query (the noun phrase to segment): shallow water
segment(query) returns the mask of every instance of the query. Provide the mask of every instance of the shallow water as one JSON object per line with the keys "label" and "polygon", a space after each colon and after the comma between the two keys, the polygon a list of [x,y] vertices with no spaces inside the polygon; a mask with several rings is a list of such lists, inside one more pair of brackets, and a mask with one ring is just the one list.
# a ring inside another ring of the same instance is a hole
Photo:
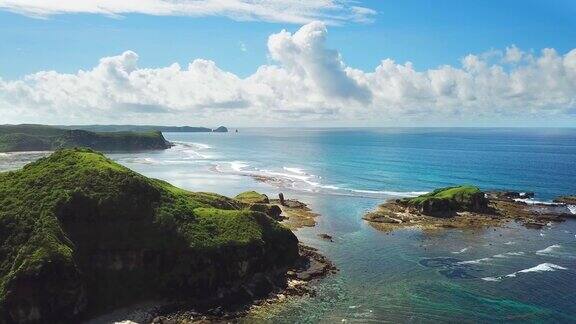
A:
{"label": "shallow water", "polygon": [[[240,129],[240,133],[167,133],[165,137],[178,143],[174,148],[164,151],[108,155],[115,160],[145,175],[163,179],[190,190],[213,191],[232,196],[244,190],[253,189],[276,195],[280,192],[307,202],[320,214],[318,226],[296,231],[300,240],[318,248],[338,266],[341,272],[317,283],[317,297],[294,299],[258,310],[247,321],[256,319],[274,322],[356,322],[515,321],[572,322],[576,316],[576,220],[553,224],[541,230],[529,229],[513,224],[497,229],[424,231],[409,229],[386,233],[375,230],[360,218],[385,199],[419,194],[439,186],[466,183],[478,184],[483,189],[508,189],[536,192],[536,200],[547,201],[558,195],[576,193],[576,129]],[[22,154],[17,157],[7,154],[0,157],[0,170],[13,169],[39,156]],[[334,237],[334,244],[317,238],[317,233],[328,233]],[[256,181],[253,176],[263,176],[273,180],[271,184]]]}

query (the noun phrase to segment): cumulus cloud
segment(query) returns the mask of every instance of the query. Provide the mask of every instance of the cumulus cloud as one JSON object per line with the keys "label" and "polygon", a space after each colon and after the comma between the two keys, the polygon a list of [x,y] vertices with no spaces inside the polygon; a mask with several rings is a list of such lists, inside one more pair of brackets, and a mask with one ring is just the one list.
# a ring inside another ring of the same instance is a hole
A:
{"label": "cumulus cloud", "polygon": [[549,118],[573,118],[576,107],[576,49],[561,55],[553,49],[544,49],[539,54],[527,53],[513,46],[501,51],[492,51],[488,54],[466,55],[459,66],[444,66],[418,72],[410,62],[402,64],[386,58],[372,71],[364,71],[348,67],[339,53],[326,47],[327,30],[324,23],[314,22],[304,26],[294,33],[283,31],[269,36],[268,49],[272,64],[260,66],[253,74],[243,78],[219,68],[214,61],[196,59],[185,67],[175,64],[159,68],[142,68],[138,66],[138,55],[130,50],[116,56],[102,58],[94,68],[72,74],[44,71],[11,81],[0,81],[0,115],[7,122],[89,123],[147,122],[178,124],[209,120],[240,124],[262,125],[268,123],[301,121],[386,122],[405,119],[425,121],[450,119],[468,121],[486,118],[493,120],[503,118],[539,121]]}
{"label": "cumulus cloud", "polygon": [[53,0],[49,1],[35,0],[0,0],[0,8],[32,17],[43,18],[54,15],[76,13],[98,14],[112,16],[119,16],[132,13],[163,16],[222,16],[241,21],[249,21],[253,20],[273,22],[281,22],[302,24],[317,20],[332,24],[341,24],[347,22],[370,23],[377,12],[368,8],[351,5],[351,1],[345,0],[324,0],[304,1],[282,0],[121,0]]}

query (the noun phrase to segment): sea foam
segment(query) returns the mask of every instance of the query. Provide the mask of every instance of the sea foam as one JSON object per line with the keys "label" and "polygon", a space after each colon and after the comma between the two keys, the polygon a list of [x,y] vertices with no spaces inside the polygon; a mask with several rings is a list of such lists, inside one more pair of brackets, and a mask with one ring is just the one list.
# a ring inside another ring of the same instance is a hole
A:
{"label": "sea foam", "polygon": [[495,282],[500,281],[505,278],[515,278],[520,274],[533,273],[550,272],[560,270],[567,270],[568,268],[551,263],[542,263],[533,267],[517,271],[503,276],[489,277],[484,277],[480,279],[487,281]]}

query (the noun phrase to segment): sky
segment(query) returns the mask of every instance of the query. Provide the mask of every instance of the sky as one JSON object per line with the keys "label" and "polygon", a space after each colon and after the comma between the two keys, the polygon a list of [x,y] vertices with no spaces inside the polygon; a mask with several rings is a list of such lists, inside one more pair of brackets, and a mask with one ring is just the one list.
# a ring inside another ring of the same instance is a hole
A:
{"label": "sky", "polygon": [[575,126],[576,120],[576,2],[557,0],[460,1],[456,0],[416,1],[358,1],[336,0],[299,1],[279,0],[81,0],[0,0],[0,123],[95,124],[131,124],[265,126]]}

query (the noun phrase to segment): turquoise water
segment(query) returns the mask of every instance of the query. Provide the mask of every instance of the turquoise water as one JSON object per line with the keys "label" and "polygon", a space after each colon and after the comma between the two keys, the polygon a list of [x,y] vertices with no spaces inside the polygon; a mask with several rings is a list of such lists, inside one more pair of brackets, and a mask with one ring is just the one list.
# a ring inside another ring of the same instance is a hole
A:
{"label": "turquoise water", "polygon": [[[256,311],[249,320],[276,322],[490,322],[495,321],[576,322],[576,220],[552,224],[541,230],[527,229],[513,223],[498,229],[425,231],[410,229],[386,233],[375,230],[361,219],[362,215],[386,199],[419,194],[439,186],[466,183],[476,184],[483,189],[509,189],[535,192],[537,200],[547,201],[558,195],[576,193],[576,129],[240,129],[238,133],[217,134],[205,133],[169,133],[165,136],[178,144],[171,150],[130,154],[108,154],[114,159],[146,175],[160,178],[190,190],[214,191],[231,196],[252,188],[272,195],[283,194],[307,202],[321,215],[315,228],[300,229],[296,233],[301,241],[318,248],[336,264],[341,272],[317,283],[317,297],[291,300]],[[7,154],[0,157],[0,169],[13,168],[37,156]],[[318,240],[317,233],[327,233],[334,236],[334,243]],[[265,177],[268,183],[258,182],[254,177]]]}

